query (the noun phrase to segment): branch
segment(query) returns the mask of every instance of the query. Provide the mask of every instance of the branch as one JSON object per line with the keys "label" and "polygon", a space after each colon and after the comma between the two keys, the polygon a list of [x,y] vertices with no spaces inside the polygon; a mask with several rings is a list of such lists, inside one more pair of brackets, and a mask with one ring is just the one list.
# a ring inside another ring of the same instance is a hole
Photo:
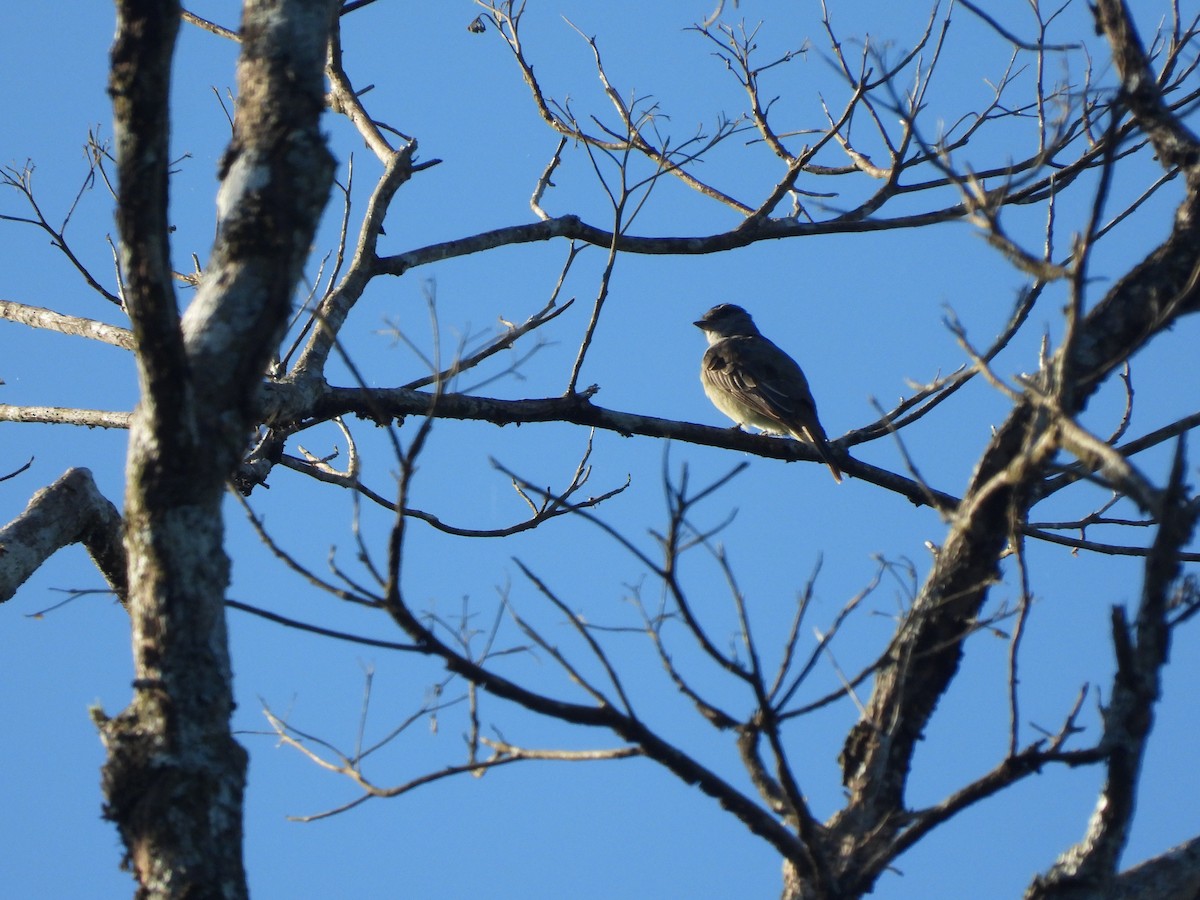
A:
{"label": "branch", "polygon": [[1158,856],[1148,860],[1115,876],[1104,890],[1095,900],[1143,900],[1147,898],[1184,898],[1200,896],[1200,837],[1196,837]]}
{"label": "branch", "polygon": [[125,544],[129,559],[135,697],[125,710],[110,718],[97,706],[92,713],[108,755],[102,773],[106,817],[116,824],[142,895],[206,895],[238,900],[247,896],[242,834],[246,756],[229,729],[234,703],[225,606],[229,569],[223,525],[224,486],[246,447],[259,386],[291,313],[291,303],[332,181],[333,161],[319,123],[324,95],[322,71],[335,0],[248,0],[244,5],[233,138],[220,164],[217,235],[204,276],[185,316],[180,317],[172,284],[168,208],[170,106],[172,65],[181,10],[177,0],[119,0],[109,83],[115,122],[121,269],[126,279],[126,306],[135,340],[140,398],[131,426],[126,468]]}
{"label": "branch", "polygon": [[154,421],[155,432],[167,442],[162,451],[169,456],[176,451],[175,442],[187,440],[194,433],[187,358],[184,350],[170,260],[168,201],[171,63],[181,14],[177,1],[143,5],[118,3],[118,30],[111,56],[109,91],[113,99],[115,146],[119,193],[116,218],[121,240],[119,244],[120,265],[126,279],[124,299],[136,345],[140,385],[153,402],[145,404],[145,414]]}
{"label": "branch", "polygon": [[379,274],[400,275],[415,267],[505,246],[566,238],[606,249],[614,247],[617,251],[653,255],[704,255],[745,247],[766,240],[829,234],[860,233],[915,228],[961,219],[971,212],[965,204],[959,203],[922,213],[886,218],[855,218],[843,217],[816,223],[787,219],[766,219],[753,228],[738,228],[709,235],[685,237],[659,237],[618,234],[585,223],[578,215],[565,215],[525,224],[510,226],[420,248],[378,260],[376,270]]}
{"label": "branch", "polygon": [[0,421],[53,424],[77,425],[92,428],[97,427],[106,428],[129,429],[133,413],[126,412],[57,407],[23,406],[0,404]]}
{"label": "branch", "polygon": [[235,600],[229,599],[225,604],[227,608],[233,609],[297,630],[360,645],[392,650],[410,652],[417,649],[415,645],[382,640],[326,628],[298,620]]}
{"label": "branch", "polygon": [[1194,169],[1200,160],[1200,141],[1165,104],[1160,87],[1149,66],[1149,62],[1124,0],[1097,0],[1092,6],[1098,27],[1102,30],[1111,48],[1113,59],[1122,81],[1122,98],[1150,140],[1163,167],[1167,169],[1177,168]]}
{"label": "branch", "polygon": [[1104,729],[1101,745],[1107,755],[1107,774],[1084,838],[1060,856],[1048,873],[1037,878],[1026,896],[1037,900],[1073,896],[1078,887],[1111,881],[1127,841],[1136,801],[1138,778],[1154,721],[1154,710],[1161,693],[1161,671],[1166,662],[1170,645],[1169,606],[1173,587],[1180,573],[1179,551],[1190,541],[1200,510],[1200,504],[1189,497],[1184,480],[1186,473],[1184,439],[1179,439],[1170,481],[1164,494],[1159,529],[1146,563],[1142,596],[1136,620],[1136,630],[1130,632],[1123,607],[1113,607],[1112,626],[1117,662],[1109,707],[1103,711]]}
{"label": "branch", "polygon": [[33,165],[27,162],[24,167],[6,166],[0,169],[0,185],[11,187],[22,195],[32,211],[34,218],[0,214],[0,220],[32,225],[46,232],[51,237],[51,245],[59,249],[92,289],[115,307],[123,307],[122,298],[106,289],[93,275],[71,248],[66,237],[66,230],[73,214],[83,196],[93,185],[97,170],[104,176],[101,152],[94,136],[90,133],[88,145],[89,170],[79,191],[59,227],[54,227],[47,219],[34,195],[33,182]]}
{"label": "branch", "polygon": [[[399,627],[419,645],[421,653],[436,658],[447,669],[489,693],[544,717],[572,724],[607,729],[627,743],[638,746],[646,756],[663,766],[686,784],[695,785],[737,817],[753,833],[765,839],[787,859],[802,860],[806,851],[799,839],[766,810],[715,772],[665,739],[640,720],[607,704],[577,704],[561,700],[522,686],[450,647],[422,622],[407,604],[402,587],[404,547],[407,519],[399,514],[394,520],[388,543],[387,586],[383,605]],[[426,418],[405,453],[395,439],[400,472],[396,505],[400,510],[405,506],[416,459],[430,430],[431,419]]]}
{"label": "branch", "polygon": [[134,347],[133,333],[127,329],[86,318],[65,315],[51,310],[12,301],[0,300],[0,317],[32,327],[92,339],[128,350]]}
{"label": "branch", "polygon": [[416,141],[410,141],[405,147],[390,156],[370,198],[363,219],[351,264],[338,286],[319,305],[315,314],[315,325],[312,336],[297,362],[294,374],[297,378],[314,377],[321,373],[343,324],[378,268],[377,245],[390,204],[399,188],[409,180],[414,172],[413,157],[417,148]]}
{"label": "branch", "polygon": [[0,529],[0,604],[11,599],[19,587],[58,549],[74,543],[82,543],[121,603],[127,603],[127,593],[121,517],[115,506],[100,493],[88,469],[77,468],[69,470],[51,485],[34,494],[23,513]]}
{"label": "branch", "polygon": [[[870,847],[903,820],[904,799],[912,753],[939,699],[956,674],[966,639],[991,587],[999,578],[999,562],[1013,528],[1020,526],[1037,494],[1034,488],[1056,444],[1048,429],[1054,418],[1021,401],[996,434],[977,467],[968,490],[953,519],[951,532],[879,675],[867,715],[853,729],[842,752],[843,773],[851,792],[851,803],[833,822],[834,831]],[[1098,387],[1134,353],[1199,304],[1200,256],[1200,156],[1189,159],[1188,189],[1167,239],[1114,285],[1090,311],[1070,322],[1066,342],[1053,356],[1043,359],[1040,374],[1030,382],[1055,397],[1064,416],[1077,417]],[[872,885],[882,862],[862,859],[862,885]],[[1147,122],[1145,127],[1180,134],[1162,123]],[[1124,48],[1114,45],[1114,56],[1120,56]]]}
{"label": "branch", "polygon": [[240,43],[241,38],[238,32],[224,27],[188,11],[184,10],[182,13],[182,19],[186,22],[218,36]]}

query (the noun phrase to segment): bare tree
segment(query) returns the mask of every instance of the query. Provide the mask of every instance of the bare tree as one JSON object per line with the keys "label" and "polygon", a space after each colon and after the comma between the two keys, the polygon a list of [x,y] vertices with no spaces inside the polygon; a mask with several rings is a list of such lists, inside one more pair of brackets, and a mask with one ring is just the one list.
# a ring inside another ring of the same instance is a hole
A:
{"label": "bare tree", "polygon": [[[167,4],[120,3],[111,71],[115,143],[90,142],[92,172],[112,184],[119,231],[114,286],[92,272],[38,203],[29,166],[5,172],[23,210],[2,218],[43,230],[121,324],[0,300],[0,318],[117,346],[136,358],[140,400],[132,414],[75,408],[0,405],[0,420],[129,429],[124,510],[103,498],[86,470],[69,471],[0,532],[0,598],[5,599],[60,546],[82,542],[131,616],[135,698],[118,716],[94,715],[106,748],[106,814],[118,827],[142,897],[246,895],[241,849],[245,753],[229,732],[234,699],[224,609],[230,606],[295,628],[433,660],[435,689],[378,744],[347,751],[276,710],[264,710],[277,737],[357,787],[356,800],[399,796],[435,780],[538,760],[647,759],[713,799],[780,856],[788,900],[863,897],[907,850],[972,807],[1051,767],[1096,767],[1104,777],[1087,830],[1044,872],[1029,875],[1029,898],[1193,897],[1200,891],[1200,836],[1133,868],[1121,868],[1172,638],[1200,607],[1193,576],[1196,500],[1187,483],[1186,435],[1200,422],[1198,409],[1132,439],[1128,363],[1200,305],[1200,141],[1186,124],[1199,99],[1197,22],[1164,3],[1164,22],[1147,42],[1122,0],[1097,0],[1093,23],[1113,60],[1110,76],[1090,58],[1091,34],[1058,39],[1060,10],[1030,9],[1036,32],[1026,39],[978,3],[935,5],[918,40],[900,52],[865,40],[853,53],[827,3],[817,32],[839,92],[820,96],[821,122],[792,121],[772,105],[770,79],[809,47],[760,60],[758,29],[731,22],[724,3],[693,30],[745,94],[745,111],[679,139],[654,98],[624,90],[596,38],[579,33],[608,107],[581,109],[542,81],[525,38],[525,3],[486,1],[468,31],[500,41],[557,144],[531,194],[532,220],[385,255],[379,249],[394,198],[434,165],[354,80],[342,50],[342,26],[371,3],[297,0],[278,6],[248,1],[237,31]],[[620,479],[590,495],[591,443],[564,485],[495,465],[529,508],[526,516],[498,528],[457,525],[416,500],[431,433],[454,422],[553,423],[727,449],[773,460],[822,462],[809,444],[606,408],[582,377],[606,314],[614,273],[632,255],[710,255],[779,239],[917,229],[968,221],[1028,280],[1005,324],[981,346],[951,313],[948,323],[966,361],[832,442],[844,474],[941,514],[946,527],[886,642],[835,690],[812,698],[810,677],[834,656],[839,634],[892,566],[884,562],[809,646],[804,637],[817,581],[806,584],[784,633],[767,640],[754,628],[736,569],[702,512],[746,464],[707,484],[665,465],[666,522],[646,541],[610,523],[599,507],[641,485]],[[392,328],[426,360],[429,373],[397,387],[372,387],[345,335],[369,287],[432,264],[543,240],[568,245],[554,289],[528,317],[443,360],[436,308],[432,341],[422,347],[409,317]],[[584,521],[632,556],[656,587],[635,592],[626,617],[601,620],[584,612],[522,560],[515,564],[541,602],[531,615],[505,594],[482,628],[474,604],[457,615],[423,607],[410,588],[410,530],[416,522],[464,538],[506,538],[565,519]],[[1144,571],[1136,610],[1111,609],[1114,669],[1096,728],[1084,728],[1086,689],[1055,727],[1029,740],[1021,719],[1018,665],[1033,595],[1026,555],[1033,542],[1083,554],[1127,557]],[[171,269],[169,78],[179,22],[240,46],[231,141],[221,162],[217,233],[207,260],[186,274]],[[910,781],[916,749],[958,674],[971,636],[1004,626],[1009,643],[1007,751],[995,767],[926,806],[914,805]],[[393,637],[372,639],[230,598],[222,501],[232,485],[252,525],[279,562],[345,607],[359,607],[395,625]],[[273,533],[254,506],[263,488],[283,484],[280,467],[354,496],[356,565],[323,572]],[[985,381],[1007,404],[963,491],[951,492],[905,445],[914,427],[950,417],[970,381]],[[565,335],[563,288],[589,246],[605,255],[565,382],[516,399],[482,389],[524,369],[543,335]],[[657,662],[666,690],[682,697],[735,751],[752,791],[657,726],[618,649],[633,639]],[[317,125],[322,109],[347,120],[380,169],[360,216],[347,175],[337,248],[314,268],[307,259],[333,183],[334,162]],[[966,24],[1001,36],[1012,48],[988,106],[967,111],[937,107],[945,57]],[[377,783],[363,765],[375,748],[459,705],[466,754],[392,786]],[[833,704],[855,710],[840,756],[844,803],[828,817],[813,810],[792,728]],[[1178,201],[1166,238],[1101,292],[1090,276],[1122,227],[1170,189]],[[605,738],[590,750],[526,746],[502,737],[503,702]],[[733,225],[705,235],[635,231],[666,190],[715,206]],[[1063,300],[1058,339],[1045,337],[1030,374],[1007,379],[993,363],[1031,329],[1030,313],[1043,295]],[[747,197],[707,176],[704,162],[729,153],[776,174],[766,191]],[[689,567],[707,553],[712,581],[725,584],[737,639],[728,647]],[[1099,435],[1082,418],[1097,390],[1124,377],[1126,413],[1114,433]],[[553,212],[557,178],[589,174],[604,216]],[[1160,484],[1138,468],[1137,455],[1166,444],[1174,451],[1170,476]],[[300,435],[333,424],[346,458],[303,450]],[[1088,505],[1099,487],[1104,502],[1069,521],[1038,521],[1053,500]],[[875,441],[898,447],[898,472],[869,463],[851,452]],[[528,655],[550,660],[572,692],[521,668]],[[386,460],[395,470],[394,489],[373,486],[365,464]],[[1013,605],[988,605],[1005,578],[1017,589]],[[181,316],[174,281],[196,289]],[[362,437],[351,416],[382,427],[375,439]],[[293,316],[293,297],[306,278],[312,289]],[[1049,70],[1061,66],[1076,79],[1054,83]],[[1100,542],[1090,529],[1131,536]],[[1113,188],[1130,171],[1133,193]]]}

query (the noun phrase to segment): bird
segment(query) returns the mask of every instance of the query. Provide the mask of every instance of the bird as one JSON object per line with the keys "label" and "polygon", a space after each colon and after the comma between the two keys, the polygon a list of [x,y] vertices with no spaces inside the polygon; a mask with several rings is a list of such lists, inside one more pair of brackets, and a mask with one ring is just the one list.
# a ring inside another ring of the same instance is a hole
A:
{"label": "bird", "polygon": [[719,411],[735,421],[737,427],[752,425],[770,434],[788,435],[811,444],[820,460],[829,468],[836,482],[841,483],[842,473],[834,459],[834,454],[817,414],[814,398],[800,366],[785,352],[761,333],[748,312],[737,304],[723,303],[708,310],[694,325],[703,331],[708,342],[701,364],[701,380],[705,393]]}

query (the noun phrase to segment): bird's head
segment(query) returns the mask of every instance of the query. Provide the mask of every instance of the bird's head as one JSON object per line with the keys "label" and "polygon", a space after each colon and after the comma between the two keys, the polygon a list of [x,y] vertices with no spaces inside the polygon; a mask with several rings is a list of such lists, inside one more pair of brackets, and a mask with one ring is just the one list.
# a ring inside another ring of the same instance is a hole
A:
{"label": "bird's head", "polygon": [[720,304],[707,311],[700,319],[692,323],[705,332],[710,344],[723,338],[734,336],[757,336],[759,332],[750,314],[736,304]]}

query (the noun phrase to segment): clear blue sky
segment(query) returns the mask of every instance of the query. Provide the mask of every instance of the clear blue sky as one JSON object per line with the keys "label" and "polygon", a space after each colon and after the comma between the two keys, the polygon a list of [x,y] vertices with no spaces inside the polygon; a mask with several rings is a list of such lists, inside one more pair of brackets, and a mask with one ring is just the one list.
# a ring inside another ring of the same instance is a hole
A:
{"label": "clear blue sky", "polygon": [[[709,799],[647,762],[531,763],[443,783],[310,825],[286,821],[353,800],[354,787],[266,737],[262,705],[342,748],[354,746],[366,668],[376,673],[367,740],[380,738],[417,707],[438,672],[416,659],[299,633],[231,612],[240,738],[251,754],[245,855],[256,897],[771,897],[779,892],[776,855]],[[704,339],[690,323],[716,302],[738,301],[805,366],[831,438],[876,419],[874,408],[965,362],[941,320],[950,306],[982,344],[1006,318],[1023,278],[963,223],[923,230],[776,242],[703,258],[629,257],[618,261],[606,315],[581,377],[610,409],[723,425],[695,377]],[[0,632],[0,719],[7,722],[0,795],[6,890],[14,897],[126,897],[115,829],[99,818],[101,747],[86,710],[96,702],[113,715],[129,700],[128,617],[105,595],[90,595],[37,619],[69,589],[102,586],[82,549],[62,551],[4,607]],[[539,121],[515,66],[496,34],[471,35],[472,3],[377,3],[344,23],[347,69],[375,116],[420,139],[420,159],[442,158],[397,196],[380,252],[393,253],[531,219],[527,199],[557,140]],[[702,525],[739,513],[723,535],[763,646],[774,654],[800,588],[821,563],[810,627],[823,628],[874,573],[876,556],[928,570],[927,541],[940,542],[946,528],[935,514],[859,481],[836,487],[824,469],[675,444],[668,459],[700,484],[749,459],[750,469],[701,509]],[[656,97],[678,142],[741,108],[743,96],[701,38],[682,29],[711,12],[716,0],[651,4],[531,1],[526,17],[528,51],[550,94],[610,120],[586,45],[562,16],[596,37],[617,87]],[[111,135],[105,80],[113,13],[108,5],[31,2],[0,7],[5,49],[0,164],[36,164],[35,191],[49,218],[60,220],[82,183],[87,129]],[[406,587],[413,602],[453,616],[467,597],[486,624],[501,591],[565,647],[571,640],[512,561],[518,557],[593,622],[629,622],[631,590],[654,602],[658,591],[634,559],[583,522],[559,520],[532,534],[491,542],[449,538],[413,524]],[[912,850],[877,886],[879,898],[1013,897],[1085,830],[1100,772],[1051,770],[961,816]],[[531,315],[550,295],[566,246],[511,247],[373,283],[342,338],[370,384],[391,387],[423,374],[423,363],[386,333],[391,321],[428,345],[423,290],[436,290],[446,356],[458,340]],[[1023,741],[1058,726],[1084,682],[1106,691],[1110,676],[1109,606],[1137,602],[1138,566],[1036,544],[1029,551],[1036,603],[1021,663]],[[510,427],[444,421],[435,427],[412,502],[463,527],[498,527],[522,517],[522,505],[489,456],[540,483],[564,484],[584,447],[587,434],[561,425]],[[176,62],[173,207],[175,267],[205,258],[213,230],[216,165],[229,130],[215,95],[234,85],[235,47],[185,25]],[[917,756],[910,801],[929,804],[998,763],[1007,743],[1006,640],[979,633]],[[1200,782],[1194,775],[1196,627],[1174,649],[1126,863],[1154,855],[1197,832]],[[0,321],[0,403],[130,409],[136,397],[132,364],[123,351]],[[30,472],[0,485],[0,522],[70,466],[90,466],[106,494],[120,503],[125,433],[0,424],[0,474],[34,457]],[[812,51],[777,70],[764,91],[794,123],[819,125],[818,96],[843,99],[825,58],[818,3],[745,0],[735,14],[758,22],[764,58],[812,42]],[[382,617],[344,609],[274,563],[230,503],[231,597],[313,622],[386,639],[403,639]],[[354,571],[350,498],[280,468],[251,500],[281,544],[323,572],[329,547]],[[905,434],[907,447],[932,485],[958,493],[1007,403],[980,382]],[[122,321],[32,228],[0,224],[0,297],[118,323]],[[594,439],[592,494],[633,479],[600,513],[652,552],[648,530],[663,523],[661,442],[602,433]],[[612,648],[652,725],[742,785],[732,740],[713,733],[673,691],[639,636],[621,635]],[[1002,41],[959,9],[930,106],[948,122],[985,102],[1007,59]],[[1133,363],[1138,402],[1130,434],[1142,434],[1194,408],[1198,380],[1190,321]],[[578,304],[544,334],[549,342],[520,372],[488,389],[512,398],[562,393],[604,261],[594,249],[583,256],[563,291]],[[806,795],[822,817],[841,803],[837,753],[856,712],[849,703],[804,720],[787,734]],[[461,758],[462,713],[456,708],[415,726],[369,765],[377,784],[396,784]],[[907,586],[888,576],[833,647],[839,666],[852,673],[885,647]],[[664,184],[631,230],[639,234],[709,234],[735,225],[732,212]],[[1169,188],[1101,249],[1090,300],[1167,232],[1176,191]],[[767,151],[735,139],[716,152],[701,174],[739,197],[760,198],[780,175]],[[925,24],[903,4],[829,1],[836,28],[847,40],[871,33],[905,48]],[[111,203],[100,184],[82,199],[68,233],[79,256],[111,288]],[[490,700],[482,717],[514,743],[535,747],[610,747],[614,738],[551,726]],[[604,228],[610,221],[586,157],[572,150],[544,205],[553,214],[577,212]],[[1063,294],[1049,294],[997,368],[1003,376],[1035,369],[1040,335],[1058,336]],[[711,562],[695,555],[685,576],[716,637],[733,641],[735,622]],[[357,215],[379,165],[343,122],[327,121],[342,170],[353,153]],[[567,699],[582,700],[546,656],[513,658],[510,670]],[[365,478],[386,494],[394,466],[371,426],[352,424],[367,453]],[[1112,386],[1093,402],[1085,423],[1106,435],[1119,421],[1122,395]],[[1061,205],[1060,242],[1080,226],[1089,196],[1082,190]],[[903,469],[894,444],[882,440],[853,452],[876,465]],[[345,444],[333,428],[305,433],[298,442],[319,456]],[[1092,39],[1083,5],[1063,17],[1059,40]],[[192,9],[232,27],[237,4],[211,1]],[[332,207],[309,271],[335,243],[339,212]],[[821,665],[806,690],[815,698],[838,684],[832,665]],[[694,677],[734,705],[746,701],[698,665]],[[367,543],[382,554],[387,519],[366,513]],[[1089,511],[1083,493],[1038,515],[1068,517]],[[1155,171],[1146,160],[1115,195],[1129,198]],[[1029,148],[980,143],[980,159],[995,161]],[[1168,458],[1160,451],[1144,459],[1144,472],[1161,480]],[[994,589],[992,611],[1017,597],[1009,582]],[[24,214],[19,196],[0,194],[0,213]],[[1031,22],[1009,10],[1006,24],[1024,34]],[[1094,735],[1096,693],[1083,716]]]}

